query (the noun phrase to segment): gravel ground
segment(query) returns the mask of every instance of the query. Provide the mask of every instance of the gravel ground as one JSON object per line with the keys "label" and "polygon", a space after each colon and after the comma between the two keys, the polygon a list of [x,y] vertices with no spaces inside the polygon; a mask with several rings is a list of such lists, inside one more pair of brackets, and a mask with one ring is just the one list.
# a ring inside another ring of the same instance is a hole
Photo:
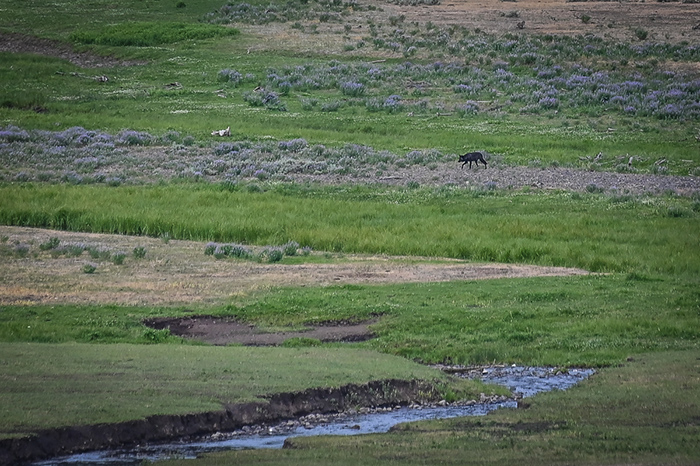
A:
{"label": "gravel ground", "polygon": [[463,187],[494,189],[521,189],[528,187],[535,189],[576,191],[580,192],[592,190],[623,194],[659,194],[672,192],[679,195],[691,195],[700,192],[700,178],[692,176],[680,176],[590,171],[570,168],[558,168],[507,167],[461,169],[459,163],[453,164],[439,164],[435,169],[419,166],[397,170],[393,173],[376,176],[289,176],[296,181],[314,181],[328,184],[341,183],[379,183],[391,185],[406,185],[412,182],[429,186],[452,185]]}

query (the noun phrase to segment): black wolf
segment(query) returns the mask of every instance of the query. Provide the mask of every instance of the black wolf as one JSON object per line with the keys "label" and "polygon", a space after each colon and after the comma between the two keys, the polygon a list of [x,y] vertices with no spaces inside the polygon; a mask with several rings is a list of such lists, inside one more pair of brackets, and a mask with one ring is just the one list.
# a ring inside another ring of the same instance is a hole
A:
{"label": "black wolf", "polygon": [[487,169],[487,163],[482,152],[470,152],[459,157],[459,162],[463,162],[461,169],[468,163],[471,170],[472,166],[472,162],[475,162],[477,167],[478,167],[480,160],[484,165]]}

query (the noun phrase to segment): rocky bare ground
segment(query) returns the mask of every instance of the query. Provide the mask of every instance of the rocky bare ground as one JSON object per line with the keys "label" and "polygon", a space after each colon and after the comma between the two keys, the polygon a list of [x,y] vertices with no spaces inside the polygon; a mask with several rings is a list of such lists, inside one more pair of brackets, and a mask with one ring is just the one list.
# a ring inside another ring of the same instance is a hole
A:
{"label": "rocky bare ground", "polygon": [[681,176],[594,171],[572,168],[551,167],[539,168],[520,166],[500,166],[485,168],[461,169],[457,162],[453,164],[444,163],[432,168],[417,166],[401,169],[391,173],[384,173],[380,175],[353,175],[339,176],[333,175],[313,176],[301,175],[289,177],[296,181],[314,181],[326,184],[354,183],[361,182],[394,185],[407,185],[412,182],[429,186],[451,185],[481,189],[521,189],[525,188],[582,192],[589,191],[601,191],[613,194],[657,194],[672,193],[680,195],[691,195],[700,192],[700,178],[693,176]]}

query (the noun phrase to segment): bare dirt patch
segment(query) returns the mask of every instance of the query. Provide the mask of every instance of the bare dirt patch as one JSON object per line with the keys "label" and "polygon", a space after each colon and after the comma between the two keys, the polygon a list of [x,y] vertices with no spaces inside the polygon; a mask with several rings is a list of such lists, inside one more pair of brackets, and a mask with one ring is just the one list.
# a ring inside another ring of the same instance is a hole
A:
{"label": "bare dirt patch", "polygon": [[699,5],[679,2],[594,1],[570,2],[563,0],[519,0],[515,1],[493,0],[444,0],[438,5],[421,5],[414,7],[388,5],[381,8],[406,16],[405,21],[431,21],[436,24],[454,24],[495,34],[514,32],[526,34],[546,34],[570,36],[590,34],[616,41],[637,42],[636,29],[643,29],[648,32],[647,40],[658,42],[696,42],[700,40],[700,30],[695,28],[700,22],[697,15]]}
{"label": "bare dirt patch", "polygon": [[344,322],[328,323],[299,331],[288,331],[266,332],[253,325],[239,322],[232,319],[212,316],[195,316],[182,318],[155,318],[144,321],[145,325],[158,330],[168,329],[172,334],[216,345],[226,345],[234,343],[252,346],[273,346],[280,345],[289,339],[296,338],[314,339],[323,342],[353,342],[362,341],[372,338],[373,334],[369,327],[377,321],[373,320],[357,323]]}
{"label": "bare dirt patch", "polygon": [[[285,50],[301,53],[315,53],[322,49],[328,53],[364,55],[363,48],[350,52],[343,49],[347,41],[358,41],[368,36],[368,23],[380,23],[391,18],[404,18],[397,28],[407,27],[413,23],[425,24],[430,23],[442,27],[454,25],[499,36],[509,33],[529,35],[576,36],[590,34],[611,42],[640,43],[650,42],[675,44],[686,42],[693,44],[700,43],[700,23],[697,4],[677,2],[609,1],[523,0],[443,0],[439,5],[399,5],[380,0],[360,1],[361,6],[371,5],[377,8],[369,11],[361,9],[343,18],[343,23],[310,21],[303,22],[304,26],[313,28],[314,34],[304,34],[287,23],[274,23],[261,26],[236,24],[245,34],[256,37],[249,44],[248,51]],[[401,54],[374,50],[373,56],[401,56]],[[697,64],[685,64],[682,66],[697,71]],[[639,33],[646,33],[644,41],[639,39]],[[349,32],[343,29],[349,25]]]}
{"label": "bare dirt patch", "polygon": [[577,168],[557,167],[542,167],[510,166],[489,164],[488,168],[461,169],[455,158],[454,163],[440,163],[429,166],[419,165],[393,169],[390,174],[377,175],[376,171],[350,175],[314,175],[294,174],[287,176],[292,180],[298,182],[311,182],[327,184],[349,184],[358,182],[398,186],[405,186],[411,183],[417,183],[422,186],[456,186],[475,189],[524,189],[557,190],[585,192],[592,188],[604,190],[612,194],[632,194],[636,195],[674,193],[680,195],[690,196],[700,191],[700,178],[693,176],[662,175],[638,173],[623,173],[587,170]]}
{"label": "bare dirt patch", "polygon": [[[355,255],[333,256],[325,263],[269,264],[249,261],[219,260],[204,254],[204,243],[178,240],[165,241],[155,238],[68,232],[18,227],[0,226],[0,237],[6,238],[4,245],[11,249],[17,244],[29,245],[29,256],[22,258],[12,255],[0,256],[0,305],[69,304],[109,304],[155,306],[186,306],[196,309],[228,302],[260,290],[288,286],[323,286],[337,284],[371,284],[433,282],[539,276],[575,275],[589,273],[581,269],[510,264],[482,264],[446,259]],[[129,255],[121,266],[108,261],[95,261],[86,252],[77,257],[60,256],[53,258],[48,251],[40,251],[39,245],[53,237],[60,238],[61,244],[74,243],[122,251]],[[131,258],[131,251],[136,247],[144,247],[147,255],[142,259]],[[83,273],[83,266],[89,263],[96,264],[95,274]]]}

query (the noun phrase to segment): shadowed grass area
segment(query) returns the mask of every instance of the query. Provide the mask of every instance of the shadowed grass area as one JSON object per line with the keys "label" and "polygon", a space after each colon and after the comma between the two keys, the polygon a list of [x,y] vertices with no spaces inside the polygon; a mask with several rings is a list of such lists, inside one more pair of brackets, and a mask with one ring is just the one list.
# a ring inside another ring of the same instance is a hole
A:
{"label": "shadowed grass area", "polygon": [[526,400],[529,409],[498,410],[485,417],[423,422],[400,425],[387,434],[344,437],[335,436],[299,438],[293,440],[289,449],[280,450],[235,451],[209,455],[197,460],[163,462],[168,466],[208,466],[233,464],[280,465],[356,465],[395,464],[408,465],[441,464],[447,465],[524,464],[669,464],[690,465],[700,463],[700,451],[696,448],[700,434],[700,352],[690,351],[637,356],[623,366],[607,369],[565,392],[549,392]]}
{"label": "shadowed grass area", "polygon": [[[0,5],[3,12],[3,25],[7,30],[28,34],[36,34],[39,30],[44,37],[63,37],[76,30],[87,29],[96,29],[117,23],[135,21],[196,21],[198,17],[222,5],[222,0],[192,0],[184,2],[155,2],[146,4],[140,0],[125,0],[116,5],[109,2],[86,0],[76,0],[66,3],[39,1],[26,2],[21,5],[13,4],[8,0],[1,0]],[[182,7],[178,7],[178,3],[182,3]]]}
{"label": "shadowed grass area", "polygon": [[14,344],[0,343],[0,379],[0,437],[16,436],[41,428],[115,422],[141,418],[156,414],[176,414],[220,410],[224,404],[255,400],[266,394],[303,390],[307,388],[335,386],[390,378],[434,380],[452,392],[472,397],[490,389],[480,384],[451,382],[440,372],[403,359],[370,351],[338,348],[285,348],[211,347],[180,345],[154,345]]}
{"label": "shadowed grass area", "polygon": [[235,29],[211,25],[191,25],[183,23],[144,22],[123,24],[102,29],[98,31],[79,31],[70,35],[70,40],[85,44],[93,44],[113,46],[132,46],[147,47],[173,43],[186,40],[200,40],[223,36],[237,35],[239,31]]}

